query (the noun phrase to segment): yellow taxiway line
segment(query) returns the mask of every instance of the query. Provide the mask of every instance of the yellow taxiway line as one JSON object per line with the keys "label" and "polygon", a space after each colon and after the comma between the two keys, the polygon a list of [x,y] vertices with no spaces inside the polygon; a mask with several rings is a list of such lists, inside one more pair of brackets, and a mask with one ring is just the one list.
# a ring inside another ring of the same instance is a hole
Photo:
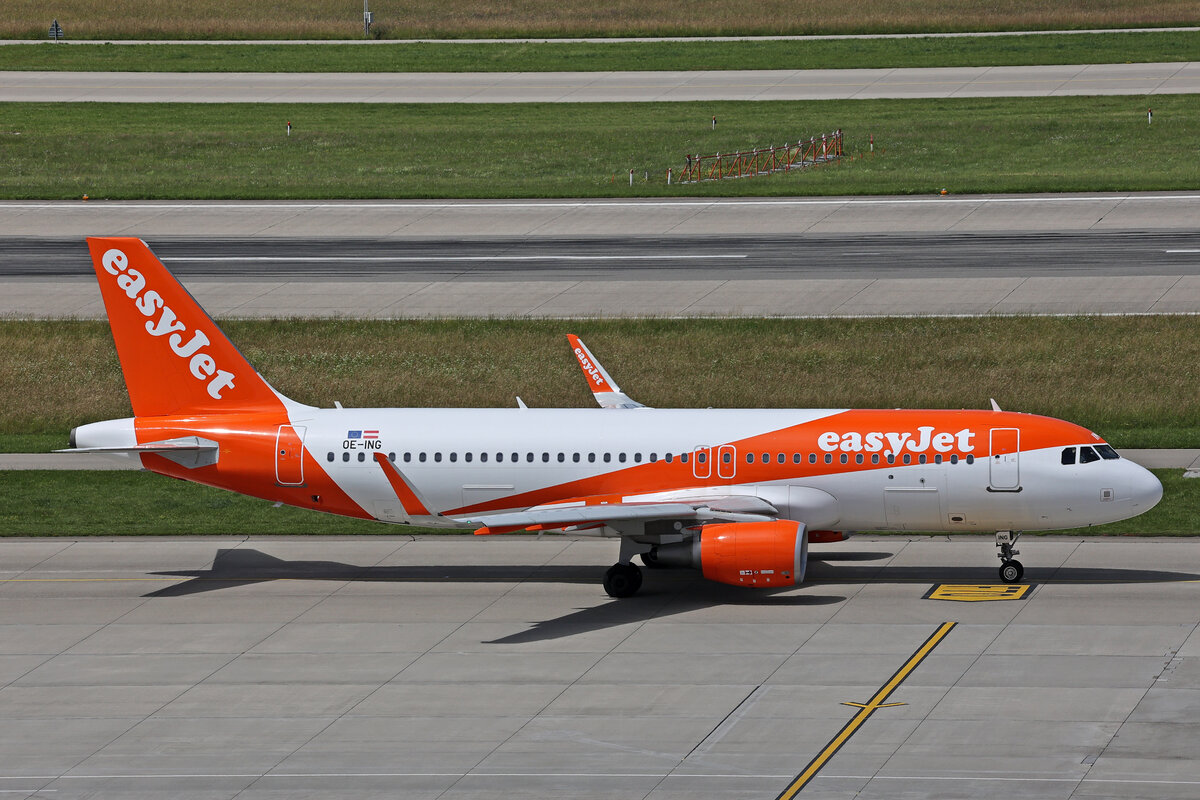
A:
{"label": "yellow taxiway line", "polygon": [[790,800],[803,789],[873,713],[879,709],[903,704],[884,702],[950,632],[958,623],[950,621],[942,624],[865,704],[844,703],[861,709],[809,763],[778,796],[776,800]]}

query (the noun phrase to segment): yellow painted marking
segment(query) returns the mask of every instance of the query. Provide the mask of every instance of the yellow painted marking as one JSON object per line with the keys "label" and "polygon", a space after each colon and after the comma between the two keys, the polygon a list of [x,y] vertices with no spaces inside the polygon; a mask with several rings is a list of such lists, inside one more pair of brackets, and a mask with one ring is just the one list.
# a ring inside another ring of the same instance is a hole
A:
{"label": "yellow painted marking", "polygon": [[849,704],[860,707],[859,711],[789,785],[778,795],[777,800],[790,800],[808,784],[825,764],[850,738],[875,711],[886,706],[884,702],[948,634],[958,624],[954,622],[943,622],[938,628],[876,693],[866,704]]}
{"label": "yellow painted marking", "polygon": [[1033,587],[1027,584],[944,585],[935,586],[926,596],[926,599],[965,602],[974,602],[1016,600],[1024,598]]}
{"label": "yellow painted marking", "polygon": [[[894,702],[896,703],[877,704],[873,707],[877,708],[896,707],[908,704],[901,702]],[[861,708],[867,708],[868,704],[847,701],[840,703],[843,705]]]}

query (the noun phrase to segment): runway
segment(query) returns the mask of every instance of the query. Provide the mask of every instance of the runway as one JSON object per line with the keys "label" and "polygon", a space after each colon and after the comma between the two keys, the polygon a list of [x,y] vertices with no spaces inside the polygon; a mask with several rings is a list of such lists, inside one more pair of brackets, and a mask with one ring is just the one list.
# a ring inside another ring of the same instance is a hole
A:
{"label": "runway", "polygon": [[[651,572],[640,596],[616,602],[602,594],[597,578],[616,555],[612,543],[556,537],[372,537],[321,539],[0,540],[3,653],[0,657],[0,789],[6,794],[63,798],[162,794],[180,798],[300,796],[376,797],[776,797],[862,710],[846,703],[871,704],[869,717],[819,769],[798,797],[1188,797],[1200,788],[1200,637],[1196,627],[1200,548],[1194,541],[1029,538],[1021,543],[1031,590],[1007,600],[965,602],[932,598],[981,596],[975,585],[994,580],[993,548],[988,538],[864,538],[820,549],[805,586],[768,595],[707,583],[684,571]],[[905,664],[912,669],[884,701],[868,703]],[[948,623],[949,633],[918,660],[918,648]]]}
{"label": "runway", "polygon": [[0,101],[10,102],[389,103],[648,102],[723,100],[802,100],[1094,95],[1140,95],[1200,93],[1200,62],[1157,63],[1041,66],[665,72],[461,73],[157,73],[0,71]]}
{"label": "runway", "polygon": [[[892,314],[1194,313],[1200,311],[1200,233],[1192,231],[1112,232],[1019,234],[800,235],[447,239],[351,239],[169,238],[148,240],[156,253],[211,313],[223,317],[320,316],[369,317],[848,316]],[[104,318],[90,259],[80,239],[0,239],[0,318]]]}

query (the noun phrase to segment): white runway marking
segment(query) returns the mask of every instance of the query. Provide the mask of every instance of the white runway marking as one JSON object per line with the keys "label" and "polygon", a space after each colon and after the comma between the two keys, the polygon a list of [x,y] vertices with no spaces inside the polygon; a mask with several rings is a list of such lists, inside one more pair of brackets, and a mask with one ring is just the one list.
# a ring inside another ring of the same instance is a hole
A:
{"label": "white runway marking", "polygon": [[308,262],[315,263],[338,262],[363,263],[385,262],[459,262],[492,261],[520,262],[535,261],[661,261],[711,259],[746,259],[748,254],[644,254],[622,255],[549,255],[510,256],[491,256],[487,255],[469,256],[414,256],[358,257],[354,256],[306,257],[252,256],[206,257],[184,257],[162,258],[162,262],[274,262],[285,263]]}

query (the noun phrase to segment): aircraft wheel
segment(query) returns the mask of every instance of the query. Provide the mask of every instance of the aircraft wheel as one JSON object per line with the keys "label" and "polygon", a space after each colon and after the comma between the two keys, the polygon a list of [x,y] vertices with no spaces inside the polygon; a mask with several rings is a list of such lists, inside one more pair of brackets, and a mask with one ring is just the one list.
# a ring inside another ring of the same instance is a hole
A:
{"label": "aircraft wheel", "polygon": [[666,565],[659,560],[658,556],[657,547],[640,554],[641,561],[647,568],[654,569],[665,569]]}
{"label": "aircraft wheel", "polygon": [[603,582],[604,588],[608,595],[615,598],[623,598],[632,596],[639,590],[642,584],[642,572],[635,564],[624,564],[618,563],[609,568],[606,573]]}
{"label": "aircraft wheel", "polygon": [[1014,583],[1018,582],[1022,579],[1024,572],[1023,566],[1019,561],[1013,560],[1004,561],[999,570],[1000,579],[1005,583]]}

